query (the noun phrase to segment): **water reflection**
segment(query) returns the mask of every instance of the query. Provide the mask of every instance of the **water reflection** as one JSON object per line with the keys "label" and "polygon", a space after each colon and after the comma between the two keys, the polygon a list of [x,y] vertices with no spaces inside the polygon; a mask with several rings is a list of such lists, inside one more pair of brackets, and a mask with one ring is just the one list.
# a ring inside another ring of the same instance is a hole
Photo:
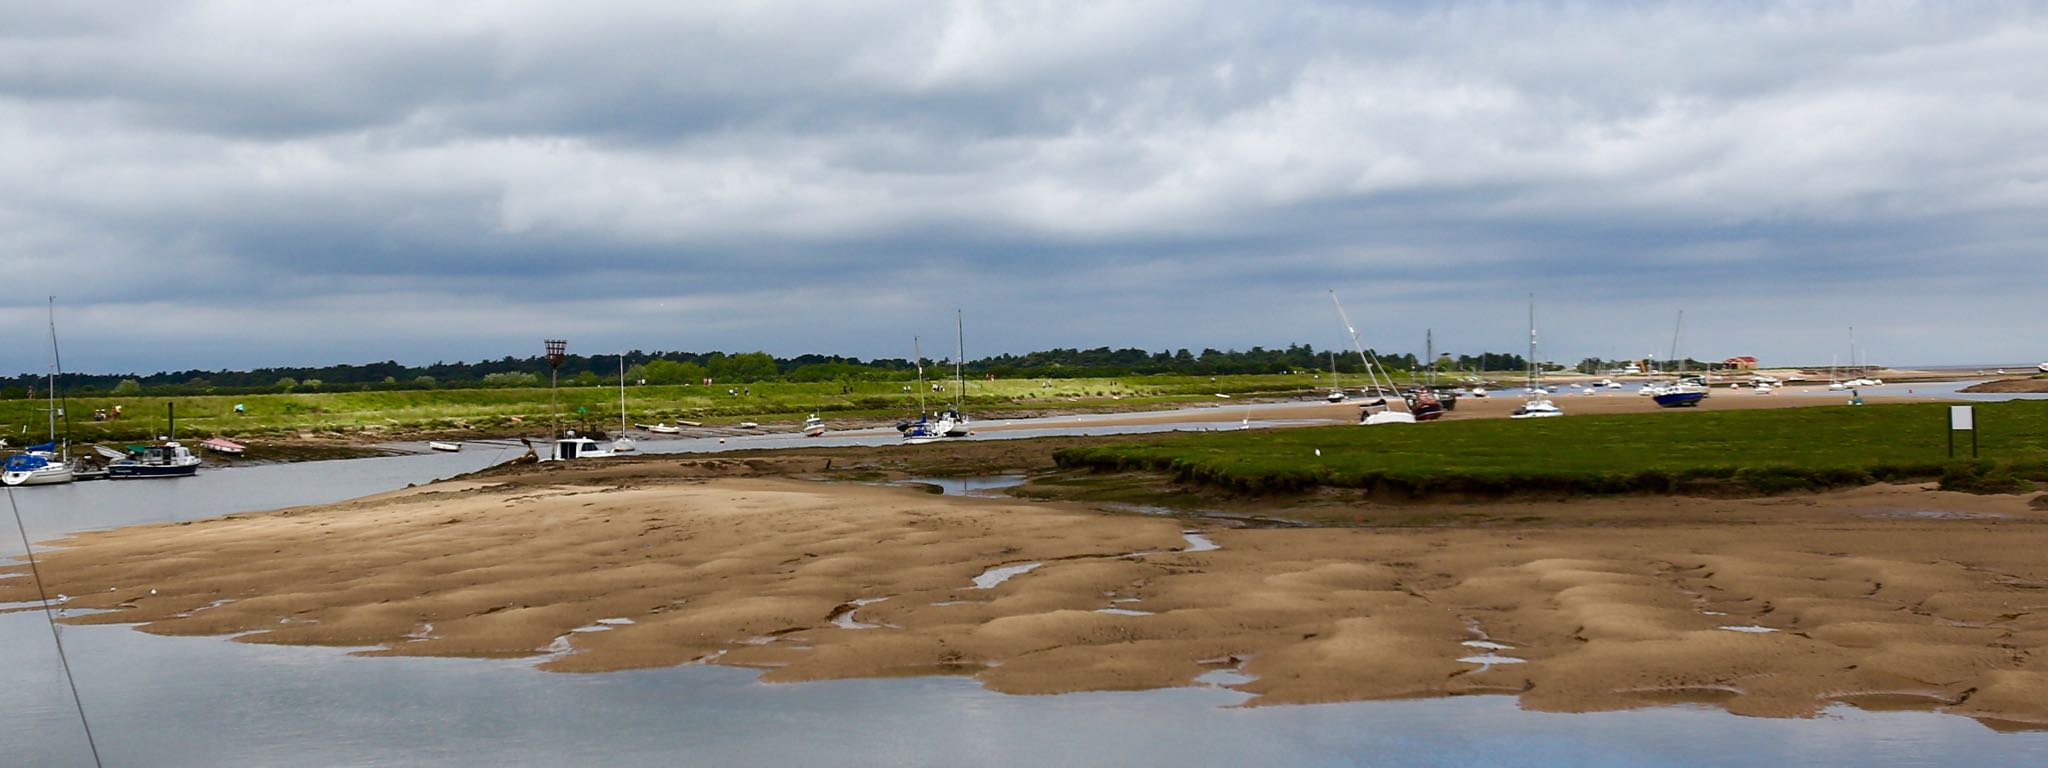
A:
{"label": "water reflection", "polygon": [[[968,679],[941,677],[767,685],[745,670],[700,666],[591,675],[545,674],[518,660],[355,658],[339,650],[238,644],[215,638],[154,637],[119,627],[75,627],[65,633],[108,765],[192,766],[473,765],[744,765],[769,764],[1302,766],[1358,763],[1424,765],[1790,765],[2040,764],[2048,758],[2048,733],[1999,734],[1968,719],[1917,712],[1870,712],[1841,706],[1813,721],[1742,718],[1696,707],[1566,715],[1522,712],[1509,697],[1479,697],[1237,709],[1245,695],[1212,687],[1040,697],[991,694]],[[10,695],[0,701],[0,747],[6,765],[64,767],[89,763],[39,616],[0,615],[0,647],[10,648]]]}

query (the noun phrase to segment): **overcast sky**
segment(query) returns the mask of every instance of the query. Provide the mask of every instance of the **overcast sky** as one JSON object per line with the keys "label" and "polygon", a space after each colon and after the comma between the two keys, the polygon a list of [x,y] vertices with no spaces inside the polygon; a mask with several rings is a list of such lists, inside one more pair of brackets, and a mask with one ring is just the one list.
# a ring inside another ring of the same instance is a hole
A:
{"label": "overcast sky", "polygon": [[1685,353],[1819,364],[1848,353],[1848,326],[1876,363],[2035,363],[2048,348],[2048,5],[2020,3],[873,2],[0,2],[0,371],[43,371],[45,296],[56,295],[66,369],[105,372],[399,360],[410,363],[532,355],[556,335],[584,354],[636,348],[907,356],[915,333],[928,350],[951,348],[954,308],[965,310],[969,356],[1057,347],[1215,348],[1347,343],[1326,292],[1335,287],[1371,347],[1418,352],[1430,327],[1442,351],[1521,350],[1529,292],[1536,293],[1544,357],[1567,362],[1669,350],[1676,313],[1686,311]]}

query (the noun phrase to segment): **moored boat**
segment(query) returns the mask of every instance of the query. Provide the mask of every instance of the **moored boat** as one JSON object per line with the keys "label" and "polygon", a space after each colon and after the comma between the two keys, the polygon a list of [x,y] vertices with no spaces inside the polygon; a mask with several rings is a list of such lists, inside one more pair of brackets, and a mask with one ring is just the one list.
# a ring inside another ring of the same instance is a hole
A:
{"label": "moored boat", "polygon": [[210,452],[236,456],[244,455],[247,446],[222,438],[210,438],[200,443],[201,447]]}
{"label": "moored boat", "polygon": [[[72,466],[47,451],[32,450],[26,453],[9,456],[0,467],[0,485],[13,487],[69,483],[75,479]],[[32,446],[32,448],[55,446]]]}
{"label": "moored boat", "polygon": [[582,458],[607,458],[616,456],[615,452],[592,439],[573,435],[556,440],[553,460],[570,460]]}
{"label": "moored boat", "polygon": [[802,430],[802,434],[807,437],[817,437],[823,435],[827,430],[825,421],[814,412],[805,422]]}
{"label": "moored boat", "polygon": [[1530,334],[1526,391],[1528,396],[1523,405],[1511,412],[1510,419],[1521,419],[1559,417],[1565,413],[1545,395],[1546,391],[1538,382],[1540,371],[1536,353],[1537,347],[1537,333],[1533,293],[1530,298],[1529,311],[1529,324]]}
{"label": "moored boat", "polygon": [[462,448],[461,442],[441,441],[431,441],[427,444],[430,450],[444,452],[459,452]]}
{"label": "moored boat", "polygon": [[659,434],[676,434],[680,432],[680,427],[663,423],[655,424],[637,424],[636,426],[649,432]]}
{"label": "moored boat", "polygon": [[183,477],[196,475],[202,460],[184,446],[173,440],[158,445],[131,449],[131,455],[108,464],[108,477],[114,479],[133,479]]}

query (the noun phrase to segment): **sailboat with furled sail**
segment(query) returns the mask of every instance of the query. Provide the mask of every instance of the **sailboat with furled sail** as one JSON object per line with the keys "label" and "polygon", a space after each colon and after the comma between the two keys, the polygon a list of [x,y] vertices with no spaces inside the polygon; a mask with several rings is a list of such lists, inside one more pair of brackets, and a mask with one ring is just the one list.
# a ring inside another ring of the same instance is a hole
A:
{"label": "sailboat with furled sail", "polygon": [[1511,413],[1510,418],[1519,419],[1557,417],[1564,415],[1564,411],[1548,398],[1539,383],[1540,371],[1537,359],[1537,335],[1533,294],[1531,293],[1529,303],[1529,358],[1527,364],[1526,402]]}
{"label": "sailboat with furled sail", "polygon": [[924,367],[918,338],[913,337],[914,363],[916,367],[916,384],[918,416],[916,422],[908,422],[902,425],[902,444],[913,445],[931,443],[943,438],[950,425],[942,425],[931,420],[926,410],[925,395]]}
{"label": "sailboat with furled sail", "polygon": [[48,377],[47,408],[49,427],[49,442],[28,446],[23,453],[7,457],[0,467],[0,486],[27,486],[72,483],[77,478],[68,456],[68,439],[61,447],[57,437],[56,419],[60,412],[56,397],[57,379],[59,368],[54,321],[54,297],[50,298],[51,364]]}

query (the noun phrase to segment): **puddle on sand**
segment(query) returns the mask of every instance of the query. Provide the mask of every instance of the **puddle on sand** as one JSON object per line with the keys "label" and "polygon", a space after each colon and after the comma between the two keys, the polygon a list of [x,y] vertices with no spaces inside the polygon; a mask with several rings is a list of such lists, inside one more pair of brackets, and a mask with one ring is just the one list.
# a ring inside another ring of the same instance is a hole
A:
{"label": "puddle on sand", "polygon": [[858,598],[844,605],[830,616],[830,623],[841,629],[854,630],[880,628],[887,625],[865,623],[855,620],[854,615],[859,608],[886,600],[887,597]]}
{"label": "puddle on sand", "polygon": [[936,487],[941,495],[956,496],[1003,497],[1002,490],[1024,484],[1029,479],[1023,475],[995,475],[991,476],[947,477],[913,477],[891,483],[900,486],[923,486]]}
{"label": "puddle on sand", "polygon": [[597,620],[596,624],[606,626],[614,626],[631,625],[635,623],[633,619],[622,617],[616,617],[612,618],[602,618]]}
{"label": "puddle on sand", "polygon": [[1773,628],[1754,625],[1735,626],[1731,625],[1725,625],[1717,627],[1722,630],[1754,634],[1763,634],[1780,632],[1780,630]]}
{"label": "puddle on sand", "polygon": [[1227,687],[1245,684],[1255,681],[1256,677],[1245,674],[1237,669],[1219,669],[1206,672],[1194,678],[1195,683],[1217,687]]}
{"label": "puddle on sand", "polygon": [[1479,664],[1485,666],[1517,664],[1526,663],[1526,660],[1518,658],[1489,653],[1489,654],[1469,656],[1457,659],[1461,663]]}
{"label": "puddle on sand", "polygon": [[1155,615],[1153,612],[1133,609],[1111,607],[1107,608],[1096,609],[1094,612],[1104,614],[1124,616],[1146,616]]}
{"label": "puddle on sand", "polygon": [[965,605],[986,605],[987,601],[969,600],[949,600],[945,601],[934,602],[929,605],[939,607]]}
{"label": "puddle on sand", "polygon": [[1865,517],[1899,519],[1946,520],[2006,519],[2007,515],[1985,512],[1966,512],[1908,507],[1879,507],[1861,510],[1858,514]]}
{"label": "puddle on sand", "polygon": [[1042,566],[1043,562],[1031,562],[1020,564],[995,567],[988,569],[973,579],[973,589],[990,589],[1012,578],[1029,572]]}
{"label": "puddle on sand", "polygon": [[1513,646],[1508,645],[1485,640],[1472,640],[1460,642],[1463,646],[1476,649],[1493,651],[1510,650]]}
{"label": "puddle on sand", "polygon": [[1188,553],[1213,551],[1221,549],[1220,545],[1199,532],[1193,531],[1183,531],[1182,536],[1188,545],[1182,552]]}

